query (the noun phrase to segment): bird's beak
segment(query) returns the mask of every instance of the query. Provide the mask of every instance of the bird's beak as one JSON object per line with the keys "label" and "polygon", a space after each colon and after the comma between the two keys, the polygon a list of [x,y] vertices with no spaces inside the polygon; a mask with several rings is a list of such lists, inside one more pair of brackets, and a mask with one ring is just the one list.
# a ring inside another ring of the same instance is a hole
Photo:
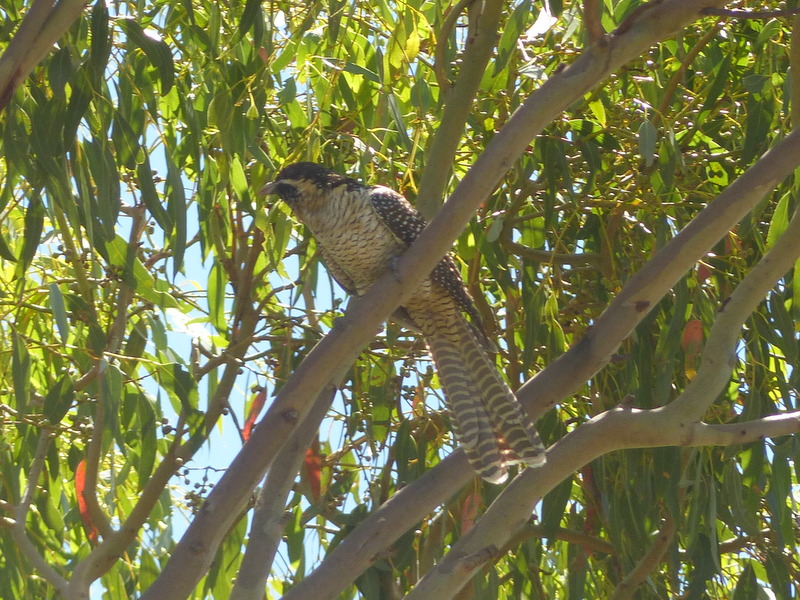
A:
{"label": "bird's beak", "polygon": [[266,184],[259,192],[259,196],[264,196],[277,193],[277,188],[278,184],[277,180]]}

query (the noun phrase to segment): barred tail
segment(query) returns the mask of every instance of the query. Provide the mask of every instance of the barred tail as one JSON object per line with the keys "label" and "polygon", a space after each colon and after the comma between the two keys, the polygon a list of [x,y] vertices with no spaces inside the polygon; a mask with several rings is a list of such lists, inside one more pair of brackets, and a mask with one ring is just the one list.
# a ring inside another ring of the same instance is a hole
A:
{"label": "barred tail", "polygon": [[501,446],[506,445],[511,452],[510,462],[519,461],[533,467],[545,463],[545,448],[528,415],[498,371],[496,366],[466,319],[460,318],[459,323],[461,342],[460,346],[465,366],[479,390],[496,435]]}
{"label": "barred tail", "polygon": [[458,345],[453,343],[452,336],[438,334],[427,337],[429,349],[434,361],[445,392],[445,398],[454,435],[465,452],[472,467],[483,478],[493,483],[503,483],[507,478],[507,468],[496,439],[490,420],[474,382],[466,371],[461,353]]}
{"label": "barred tail", "polygon": [[544,448],[528,416],[504,381],[469,324],[460,314],[445,324],[443,319],[431,319],[423,328],[444,389],[455,435],[463,447],[472,466],[483,478],[493,483],[506,481],[508,464],[521,461],[533,466],[543,463],[545,459]]}

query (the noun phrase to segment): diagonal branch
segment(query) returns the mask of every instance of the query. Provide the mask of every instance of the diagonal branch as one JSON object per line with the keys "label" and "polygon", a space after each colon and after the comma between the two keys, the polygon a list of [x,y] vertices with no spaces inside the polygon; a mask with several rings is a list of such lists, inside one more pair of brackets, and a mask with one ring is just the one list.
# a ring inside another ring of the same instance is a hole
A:
{"label": "diagonal branch", "polygon": [[[417,207],[426,217],[431,217],[440,206],[452,169],[452,164],[484,72],[497,42],[499,20],[503,5],[502,1],[493,0],[483,3],[475,34],[467,43],[457,79],[452,89],[442,88],[448,92],[440,122],[426,155],[428,161],[420,180]],[[443,62],[449,32],[462,10],[475,0],[461,0],[448,15],[437,39],[435,70],[438,74]]]}
{"label": "diagonal branch", "polygon": [[[486,549],[502,547],[511,536],[525,527],[535,504],[569,474],[602,455],[615,450],[667,446],[695,446],[740,444],[800,432],[800,411],[775,416],[735,425],[711,426],[701,423],[688,423],[675,414],[667,415],[665,409],[643,410],[621,407],[604,412],[568,434],[549,448],[545,465],[535,469],[526,469],[508,485],[473,528],[457,542],[435,568],[426,574],[406,598],[412,600],[427,598],[451,599],[492,556]],[[487,557],[483,563],[473,559],[477,556]]]}
{"label": "diagonal branch", "polygon": [[666,408],[672,413],[679,414],[687,421],[699,421],[720,392],[729,381],[737,359],[735,353],[741,327],[773,287],[778,279],[791,269],[800,254],[800,216],[796,212],[785,231],[776,243],[759,261],[736,288],[719,312],[702,353],[700,368],[682,394]]}
{"label": "diagonal branch", "polygon": [[[791,268],[800,254],[800,216],[795,215],[780,238],[739,284],[717,318],[703,352],[700,369],[682,394],[668,406],[645,412],[637,412],[630,425],[633,431],[615,431],[614,435],[639,439],[643,447],[666,445],[692,446],[705,445],[700,440],[714,439],[725,444],[740,443],[753,432],[740,425],[721,429],[700,422],[708,407],[729,382],[735,359],[735,350],[741,327],[779,278]],[[408,598],[451,597],[481,565],[465,564],[463,559],[486,547],[501,547],[520,528],[540,497],[550,490],[521,486],[514,491],[516,482],[551,473],[554,467],[548,453],[548,463],[543,467],[523,472],[501,495],[469,534],[457,542],[443,561],[423,578]],[[728,216],[732,208],[721,200],[723,193],[662,250],[629,283],[598,322],[596,328],[603,330],[602,319],[616,306],[622,306],[623,310],[635,310],[637,303],[643,303],[643,313],[651,306],[643,300],[634,300],[657,293],[658,281],[640,288],[642,295],[625,293],[653,263],[658,264],[662,255],[674,256],[668,249],[708,213]],[[762,170],[770,172],[769,166],[775,163],[777,146],[728,189],[739,187],[748,174]],[[647,421],[654,416],[661,418],[661,425],[669,435],[653,445],[659,436],[649,430],[644,440],[636,435],[655,426]],[[575,430],[597,428],[601,420],[593,420]],[[780,425],[798,425],[797,418],[779,419]],[[632,306],[618,303],[621,296],[631,298]],[[637,574],[633,572],[629,584],[635,588],[638,584]],[[754,185],[757,199],[767,190]],[[761,431],[771,422],[761,421],[755,425]],[[793,138],[800,141],[799,129],[783,141]],[[626,597],[626,588],[618,588],[620,598]],[[682,250],[686,243],[677,243],[678,250]],[[560,471],[562,477],[573,470]],[[800,154],[795,154],[791,159],[796,162]],[[704,228],[695,226],[696,231],[703,232]],[[706,237],[698,235],[699,240],[707,241]],[[709,211],[713,204],[719,210]],[[669,262],[664,269],[675,266]],[[557,445],[568,439],[568,434]]]}
{"label": "diagonal branch", "polygon": [[24,491],[18,505],[14,507],[0,500],[0,508],[11,511],[14,519],[6,519],[4,524],[8,526],[14,542],[39,575],[62,594],[67,586],[67,581],[48,563],[29,537],[26,531],[26,520],[44,465],[52,437],[52,430],[44,426],[40,431],[36,449]]}
{"label": "diagonal branch", "polygon": [[710,203],[674,238],[663,247],[630,280],[580,341],[519,389],[517,395],[532,411],[534,418],[538,418],[552,406],[573,393],[598,371],[608,363],[620,344],[647,313],[700,258],[800,163],[800,130],[795,130],[766,153],[739,178]]}
{"label": "diagonal branch", "polygon": [[655,535],[655,539],[652,545],[645,553],[630,572],[618,583],[610,600],[625,600],[632,598],[638,587],[657,569],[674,538],[676,530],[676,524],[671,514],[667,511],[664,517],[662,527]]}
{"label": "diagonal branch", "polygon": [[264,596],[264,591],[269,573],[283,535],[285,525],[283,517],[288,495],[303,461],[304,456],[334,396],[336,389],[331,386],[320,394],[307,418],[281,450],[267,475],[263,486],[258,495],[246,550],[229,600],[261,600]]}
{"label": "diagonal branch", "polygon": [[38,62],[42,60],[56,42],[69,28],[87,4],[87,0],[59,0],[54,6],[51,0],[35,0],[11,42],[0,60],[0,111],[6,107],[17,88]]}

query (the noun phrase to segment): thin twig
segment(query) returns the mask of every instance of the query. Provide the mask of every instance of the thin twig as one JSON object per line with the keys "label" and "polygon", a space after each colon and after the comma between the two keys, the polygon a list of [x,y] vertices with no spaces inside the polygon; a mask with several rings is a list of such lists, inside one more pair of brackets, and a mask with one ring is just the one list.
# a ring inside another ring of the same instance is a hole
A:
{"label": "thin twig", "polygon": [[571,254],[542,250],[534,249],[514,241],[511,237],[510,227],[508,233],[502,232],[500,239],[501,245],[513,254],[534,261],[547,264],[568,265],[590,265],[601,269],[604,262],[604,257],[598,253],[590,252]]}
{"label": "thin twig", "polygon": [[445,63],[448,41],[458,19],[465,8],[476,0],[459,0],[447,13],[440,29],[436,36],[436,46],[434,56],[434,61],[433,70],[438,84],[443,93],[447,93],[452,85],[446,73]]}
{"label": "thin twig", "polygon": [[21,499],[14,512],[16,521],[24,523],[26,519],[28,510],[33,500],[51,441],[52,431],[50,427],[42,427],[39,432],[39,436],[35,453],[28,474],[28,479]]}
{"label": "thin twig", "polygon": [[[105,419],[106,403],[112,401],[105,396],[104,389],[106,388],[101,381],[98,386],[98,391],[93,419],[94,424],[89,442],[86,449],[85,462],[85,487],[79,491],[85,501],[91,521],[103,538],[108,538],[113,531],[108,517],[101,507],[98,498],[97,489],[99,465],[102,457],[103,434]],[[109,368],[104,358],[100,363],[104,366],[103,371]]]}
{"label": "thin twig", "polygon": [[587,41],[589,47],[596,45],[602,39],[605,34],[602,24],[602,3],[598,0],[583,0],[584,26],[587,33]]}
{"label": "thin twig", "polygon": [[14,518],[5,520],[5,524],[9,527],[15,543],[39,575],[55,587],[57,591],[62,592],[66,589],[67,581],[54,569],[50,565],[28,536],[25,527],[28,511],[34,497],[52,438],[52,430],[44,426],[40,431],[35,454],[28,473],[28,479],[19,503],[15,508],[6,502],[0,502],[0,508],[13,512]]}
{"label": "thin twig", "polygon": [[617,550],[613,544],[609,542],[576,530],[560,527],[553,533],[543,526],[538,524],[528,523],[513,536],[503,547],[501,551],[504,554],[516,548],[524,541],[533,538],[541,538],[552,535],[554,539],[581,546],[591,552],[605,554],[611,556],[618,556]]}
{"label": "thin twig", "polygon": [[651,547],[616,587],[610,600],[626,600],[632,597],[640,585],[656,570],[673,540],[676,529],[674,519],[671,514],[667,511],[664,516],[662,527],[655,537],[656,538]]}
{"label": "thin twig", "polygon": [[736,18],[743,19],[756,19],[763,20],[775,18],[792,16],[800,14],[800,8],[776,10],[743,10],[708,7],[701,10],[701,13],[706,15]]}
{"label": "thin twig", "polygon": [[691,49],[683,58],[679,68],[672,76],[664,88],[661,94],[662,98],[653,116],[653,125],[658,126],[663,115],[672,101],[679,84],[684,77],[688,66],[692,64],[695,59],[706,45],[718,35],[718,27],[721,21],[717,21],[706,33]]}

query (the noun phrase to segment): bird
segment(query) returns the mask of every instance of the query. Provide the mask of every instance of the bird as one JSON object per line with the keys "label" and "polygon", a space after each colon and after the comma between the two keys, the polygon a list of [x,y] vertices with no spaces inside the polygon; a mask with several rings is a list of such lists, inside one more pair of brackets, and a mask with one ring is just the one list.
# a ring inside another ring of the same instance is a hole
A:
{"label": "bird", "polygon": [[[442,385],[454,436],[464,450],[471,466],[486,481],[498,484],[507,480],[509,464],[522,463],[532,467],[545,463],[545,449],[529,417],[499,372],[493,358],[492,348],[473,300],[465,286],[452,255],[448,254],[440,260],[427,278],[420,283],[397,311],[401,321],[422,332]],[[387,271],[414,241],[427,224],[424,218],[399,192],[381,185],[368,185],[312,162],[298,162],[285,167],[261,191],[261,195],[276,195],[288,205],[297,219],[307,227],[315,239],[320,257],[328,272],[349,295],[361,296]]]}

